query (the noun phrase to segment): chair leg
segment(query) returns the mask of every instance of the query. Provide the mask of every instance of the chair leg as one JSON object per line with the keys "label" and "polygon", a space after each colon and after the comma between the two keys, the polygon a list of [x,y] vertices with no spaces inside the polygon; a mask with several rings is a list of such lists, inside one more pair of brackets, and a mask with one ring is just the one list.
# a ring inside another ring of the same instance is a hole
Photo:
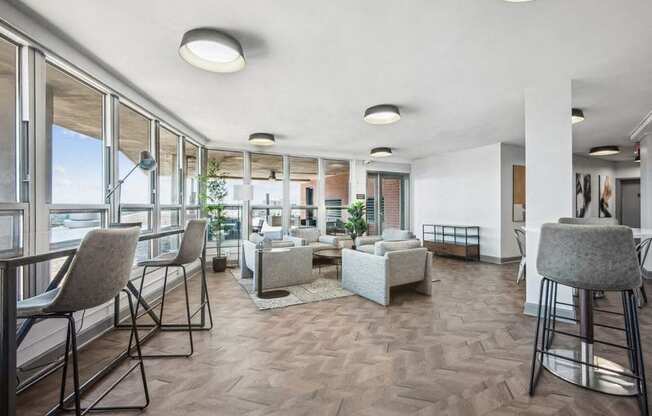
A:
{"label": "chair leg", "polygon": [[[138,294],[138,298],[136,304],[135,311],[135,315],[137,318],[138,311],[142,297],[145,277],[146,273],[147,266],[144,266],[139,287]],[[132,343],[134,335],[134,331],[130,331],[130,337],[127,351],[131,357]],[[130,293],[128,291],[124,291],[126,292],[130,297]]]}
{"label": "chair leg", "polygon": [[74,390],[75,412],[77,416],[81,416],[80,393],[79,375],[78,356],[77,344],[76,331],[76,327],[74,317],[71,312],[68,316],[69,324],[69,328],[71,340],[72,357],[73,365],[73,384]]}
{"label": "chair leg", "polygon": [[70,322],[66,319],[67,328],[65,348],[64,355],[64,361],[62,371],[62,379],[60,392],[59,403],[59,408],[63,410],[65,406],[64,402],[65,396],[65,391],[67,376],[67,372],[69,361],[70,343],[71,339],[70,332]]}
{"label": "chair leg", "polygon": [[192,321],[190,310],[190,306],[188,290],[187,276],[185,267],[181,266],[183,273],[183,279],[185,295],[186,305],[187,320],[188,326],[188,331],[190,346],[190,353],[187,355],[190,356],[194,353],[194,349],[192,333],[192,324],[191,319]]}
{"label": "chair leg", "polygon": [[525,264],[524,259],[522,259],[519,264],[519,266],[516,283],[518,285],[524,276],[525,266]]}
{"label": "chair leg", "polygon": [[143,387],[145,398],[145,405],[141,408],[145,408],[150,404],[150,400],[146,377],[144,363],[140,344],[140,340],[138,334],[138,329],[136,323],[136,315],[131,294],[127,290],[123,290],[127,295],[130,311],[132,326],[132,331],[135,341],[140,370]]}
{"label": "chair leg", "polygon": [[645,283],[642,283],[640,289],[640,293],[642,297],[643,303],[643,304],[647,304],[648,302],[648,300],[646,292]]}
{"label": "chair leg", "polygon": [[[201,265],[202,269],[202,277],[204,290],[205,302],[207,306],[208,310],[209,318],[210,325],[208,329],[212,329],[213,327],[213,320],[211,308],[210,301],[208,293],[208,288],[206,276],[205,266],[206,266],[203,258],[200,258]],[[204,299],[202,299],[202,304],[204,301]],[[203,309],[203,304],[202,307]]]}
{"label": "chair leg", "polygon": [[533,354],[532,356],[529,389],[528,392],[530,396],[534,395],[536,384],[535,377],[538,382],[538,377],[540,370],[540,366],[538,373],[536,370],[537,353],[538,351],[537,346],[539,337],[541,322],[541,317],[543,297],[543,293],[544,283],[546,279],[545,278],[541,280],[540,286],[539,299],[535,336],[533,344]]}
{"label": "chair leg", "polygon": [[639,395],[638,397],[641,415],[645,416],[649,415],[646,380],[641,341],[640,336],[640,331],[638,319],[638,314],[634,291],[629,291],[626,296],[628,297],[628,306],[630,318],[630,327],[632,330],[632,334],[631,334],[634,347],[635,363],[634,369],[634,374],[639,377],[638,383]]}

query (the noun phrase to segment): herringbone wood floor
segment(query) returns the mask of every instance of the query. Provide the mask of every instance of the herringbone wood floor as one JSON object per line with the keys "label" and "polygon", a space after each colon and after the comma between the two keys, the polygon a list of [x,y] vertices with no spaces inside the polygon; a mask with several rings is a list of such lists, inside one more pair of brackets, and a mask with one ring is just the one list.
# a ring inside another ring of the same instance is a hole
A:
{"label": "herringbone wood floor", "polygon": [[[406,290],[395,291],[391,306],[385,308],[356,296],[262,312],[258,311],[229,274],[208,274],[215,326],[212,332],[195,333],[196,354],[190,359],[149,359],[146,364],[152,403],[144,413],[154,415],[375,415],[497,415],[526,414],[539,415],[635,415],[639,413],[634,399],[605,396],[574,387],[543,372],[535,398],[526,395],[535,319],[522,315],[524,288],[515,286],[516,266],[480,264],[436,258],[434,270],[441,281],[433,283],[433,296],[429,298]],[[57,401],[58,373],[19,397],[19,415],[40,415]],[[87,374],[124,345],[126,332],[110,333],[81,352],[83,374]],[[106,399],[105,403],[137,403],[142,397],[138,380],[134,374]],[[183,333],[163,333],[147,344],[147,350],[178,351],[185,349],[187,340]],[[641,311],[642,339],[648,345],[652,332],[652,304]],[[176,289],[170,297],[170,317],[180,316],[183,291]],[[652,349],[645,345],[648,369],[652,360]],[[616,307],[607,300],[602,302],[605,307]]]}

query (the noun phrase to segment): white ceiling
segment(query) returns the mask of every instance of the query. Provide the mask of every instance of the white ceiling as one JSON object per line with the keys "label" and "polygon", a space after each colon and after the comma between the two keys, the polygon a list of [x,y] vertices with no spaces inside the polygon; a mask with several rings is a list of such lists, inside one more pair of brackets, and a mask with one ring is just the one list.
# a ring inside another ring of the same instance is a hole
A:
{"label": "white ceiling", "polygon": [[[392,146],[397,160],[412,159],[439,152],[498,142],[523,143],[523,89],[550,77],[568,77],[573,80],[573,105],[585,109],[586,121],[574,127],[575,152],[586,152],[590,146],[605,144],[629,145],[628,134],[652,107],[652,55],[650,51],[652,4],[649,0],[537,0],[526,3],[509,3],[502,0],[332,0],[319,2],[302,0],[177,1],[173,0],[60,0],[54,1],[26,0],[24,9],[36,13],[108,67],[217,144],[243,148],[250,133],[261,130],[278,135],[277,151],[338,154],[365,158],[372,146]],[[176,52],[183,32],[195,27],[213,27],[228,31],[242,41],[248,63],[244,70],[234,74],[213,74],[188,66]],[[396,125],[370,126],[361,120],[365,107],[381,103],[399,104],[403,117]]]}

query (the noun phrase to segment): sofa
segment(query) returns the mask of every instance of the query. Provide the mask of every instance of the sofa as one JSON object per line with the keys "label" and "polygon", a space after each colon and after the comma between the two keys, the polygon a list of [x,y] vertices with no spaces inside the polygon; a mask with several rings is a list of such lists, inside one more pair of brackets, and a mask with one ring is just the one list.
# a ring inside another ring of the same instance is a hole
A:
{"label": "sofa", "polygon": [[406,230],[392,229],[385,229],[380,236],[368,236],[358,237],[356,240],[356,250],[368,253],[375,253],[375,244],[384,241],[390,242],[399,241],[419,241],[412,232]]}
{"label": "sofa", "polygon": [[342,287],[360,296],[385,306],[390,304],[390,288],[411,284],[417,292],[431,297],[432,291],[432,254],[425,248],[421,248],[418,240],[409,240],[407,241],[379,241],[374,244],[374,253],[369,253],[356,250],[344,249],[342,253]]}
{"label": "sofa", "polygon": [[346,236],[341,236],[321,235],[320,229],[309,227],[305,228],[291,228],[290,235],[285,237],[289,241],[295,242],[297,246],[311,246],[314,252],[327,249],[342,248],[348,248],[352,247],[353,243],[350,237]]}
{"label": "sofa", "polygon": [[[310,283],[316,280],[318,276],[312,274],[312,265],[313,251],[311,247],[305,246],[296,246],[294,242],[285,240],[277,241],[263,240],[264,249],[262,263],[263,279],[263,289],[270,289]],[[246,240],[242,244],[243,261],[241,268],[241,278],[254,278],[257,272],[256,251],[259,243]],[[256,290],[256,279],[254,279],[254,290]]]}

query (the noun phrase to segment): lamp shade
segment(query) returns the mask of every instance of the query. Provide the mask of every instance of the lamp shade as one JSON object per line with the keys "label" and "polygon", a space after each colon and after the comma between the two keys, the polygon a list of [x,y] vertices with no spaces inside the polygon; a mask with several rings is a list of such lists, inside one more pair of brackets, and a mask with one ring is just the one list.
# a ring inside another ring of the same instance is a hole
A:
{"label": "lamp shade", "polygon": [[192,65],[205,70],[213,72],[233,72],[241,70],[245,65],[245,60],[243,50],[239,41],[230,35],[220,31],[208,28],[197,28],[184,33],[179,50],[181,57],[186,61]]}
{"label": "lamp shade", "polygon": [[149,151],[141,151],[140,156],[140,160],[138,165],[142,170],[149,171],[153,170],[157,165],[157,162]]}
{"label": "lamp shade", "polygon": [[235,184],[234,187],[234,200],[239,201],[251,201],[253,198],[253,186],[248,184]]}

